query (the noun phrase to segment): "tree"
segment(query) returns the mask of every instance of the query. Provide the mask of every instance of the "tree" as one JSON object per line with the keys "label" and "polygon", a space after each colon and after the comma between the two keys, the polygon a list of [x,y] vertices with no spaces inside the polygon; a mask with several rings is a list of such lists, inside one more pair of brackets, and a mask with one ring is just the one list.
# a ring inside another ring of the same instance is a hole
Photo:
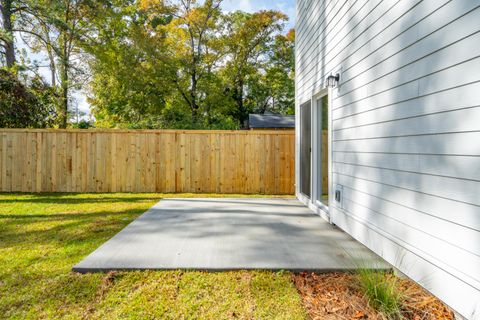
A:
{"label": "tree", "polygon": [[[169,5],[156,1],[143,1],[139,3],[124,4],[117,6],[108,13],[102,13],[102,19],[98,21],[98,43],[89,49],[96,58],[92,62],[93,77],[91,82],[92,92],[91,102],[98,126],[115,127],[181,128],[185,129],[204,128],[238,128],[234,120],[225,116],[229,98],[224,95],[224,85],[216,70],[221,61],[221,53],[218,49],[219,39],[215,32],[218,28],[217,23],[210,23],[218,18],[205,18],[211,10],[192,2],[187,15],[184,6]],[[209,20],[206,27],[199,22]],[[194,42],[198,46],[192,47],[191,34]]]}
{"label": "tree", "polygon": [[168,23],[171,19],[168,9],[151,6],[140,7],[135,1],[125,2],[112,7],[105,6],[97,9],[98,18],[91,22],[97,36],[95,42],[90,44],[87,50],[96,58],[91,60],[90,67],[93,74],[90,84],[92,95],[89,100],[93,108],[93,112],[97,120],[97,125],[106,127],[157,128],[162,126],[162,112],[172,91],[172,86],[168,80],[170,78],[166,73],[168,69],[164,62],[165,51],[162,37],[156,37],[155,28],[160,24]]}
{"label": "tree", "polygon": [[26,2],[30,0],[0,0],[0,16],[1,20],[0,39],[0,46],[5,50],[1,52],[4,57],[5,64],[7,68],[13,68],[16,62],[15,39],[15,26],[20,20],[18,17],[18,15],[28,8]]}
{"label": "tree", "polygon": [[254,93],[253,89],[250,93],[246,83],[258,80],[268,61],[268,53],[273,42],[275,33],[279,32],[283,29],[283,25],[287,18],[284,14],[276,11],[262,11],[252,14],[238,11],[225,16],[227,31],[225,41],[228,54],[228,61],[224,69],[223,74],[227,82],[232,97],[236,104],[234,115],[241,125],[245,125],[245,121],[253,108],[245,105],[246,95]]}
{"label": "tree", "polygon": [[222,52],[218,50],[218,43],[216,37],[216,33],[219,28],[218,24],[221,16],[220,0],[206,0],[203,4],[199,4],[194,0],[180,0],[173,13],[174,19],[162,28],[167,38],[167,63],[173,72],[171,72],[173,84],[187,106],[191,109],[193,122],[198,122],[199,110],[207,111],[205,102],[211,94],[211,90],[215,90],[209,85],[215,83],[214,69],[222,57]]}
{"label": "tree", "polygon": [[253,14],[241,13],[224,13],[220,10],[219,1],[207,1],[181,0],[170,2],[154,0],[128,1],[117,0],[96,9],[97,14],[89,15],[90,33],[94,35],[85,50],[94,57],[89,65],[92,75],[90,83],[91,92],[90,101],[98,126],[108,127],[201,129],[210,128],[237,129],[242,125],[250,112],[268,109],[286,113],[290,102],[286,97],[293,97],[293,45],[293,35],[289,38],[280,34],[287,16],[275,11],[264,11]]}
{"label": "tree", "polygon": [[20,81],[16,75],[6,70],[0,69],[0,127],[7,128],[40,128],[51,127],[55,122],[56,116],[54,104],[51,102],[54,97],[54,92],[51,87],[38,78],[34,78],[30,80],[30,87]]}
{"label": "tree", "polygon": [[51,73],[51,82],[54,87],[58,85],[60,94],[58,104],[60,107],[60,119],[59,123],[61,128],[66,128],[69,116],[69,104],[71,100],[71,91],[82,87],[86,74],[85,65],[82,59],[84,53],[81,48],[81,44],[89,32],[86,15],[90,13],[89,2],[82,0],[24,0],[24,8],[18,13],[19,21],[13,30],[21,36],[34,52],[43,52],[48,56]]}
{"label": "tree", "polygon": [[2,29],[0,32],[0,38],[2,46],[4,50],[3,53],[5,57],[6,65],[9,68],[13,67],[15,63],[15,50],[13,32],[13,23],[12,18],[14,14],[15,9],[13,4],[14,0],[0,0],[0,7],[2,22]]}
{"label": "tree", "polygon": [[285,35],[277,35],[273,44],[265,74],[259,82],[266,89],[267,95],[263,104],[257,106],[257,111],[263,113],[268,110],[282,114],[294,114],[295,94],[294,96],[295,86],[294,82],[295,74],[295,56],[294,52],[295,42],[295,31],[291,30]]}

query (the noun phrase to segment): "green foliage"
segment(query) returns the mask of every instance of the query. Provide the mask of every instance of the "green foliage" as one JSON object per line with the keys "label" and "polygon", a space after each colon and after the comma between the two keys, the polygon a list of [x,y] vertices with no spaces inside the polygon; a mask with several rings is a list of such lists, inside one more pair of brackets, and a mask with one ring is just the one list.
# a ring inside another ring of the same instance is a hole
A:
{"label": "green foliage", "polygon": [[291,30],[285,35],[278,35],[275,39],[272,50],[270,64],[267,73],[265,84],[266,87],[271,89],[270,94],[271,99],[270,110],[283,114],[293,115],[295,112],[295,85],[294,81],[295,77],[295,30]]}
{"label": "green foliage", "polygon": [[81,129],[86,129],[93,128],[94,126],[94,124],[90,121],[88,121],[83,119],[76,123],[72,123],[70,126],[70,128]]}
{"label": "green foliage", "polygon": [[162,74],[165,67],[159,56],[160,49],[152,39],[152,35],[146,31],[147,14],[143,12],[134,4],[122,6],[120,11],[115,8],[106,8],[97,20],[93,20],[92,23],[98,31],[98,43],[90,45],[87,49],[96,58],[90,62],[90,66],[93,76],[90,86],[93,96],[88,100],[91,104],[97,121],[96,126],[103,127],[133,128],[157,128],[162,127],[162,120],[161,113],[166,104],[166,97],[171,90]]}
{"label": "green foliage", "polygon": [[364,292],[370,306],[384,314],[387,318],[393,320],[402,318],[401,311],[401,304],[404,298],[401,293],[397,288],[397,278],[393,275],[387,272],[374,270],[365,268],[360,268],[358,276],[361,290]]}
{"label": "green foliage", "polygon": [[[14,4],[11,11],[13,36],[2,40],[4,46],[21,36],[28,46],[29,52],[43,55],[50,70],[49,79],[55,93],[56,126],[67,127],[72,111],[71,104],[75,92],[88,92],[96,127],[115,128],[237,129],[244,126],[249,113],[263,113],[267,110],[282,114],[294,114],[294,31],[283,34],[287,16],[279,11],[266,10],[253,13],[237,12],[226,13],[221,10],[221,0],[196,1],[120,0],[93,1],[87,0],[1,0]],[[9,59],[17,70],[22,70],[23,74],[38,73],[40,62],[21,56],[19,60]],[[5,53],[1,60],[8,60]]]}
{"label": "green foliage", "polygon": [[143,0],[139,2],[103,8],[102,19],[95,20],[95,28],[99,38],[86,49],[96,58],[90,61],[93,77],[90,85],[92,94],[90,100],[98,127],[202,129],[237,129],[242,126],[249,113],[269,110],[284,114],[292,114],[294,109],[294,50],[294,31],[281,36],[286,15],[275,11],[263,11],[251,14],[242,12],[224,13],[220,10],[219,1],[207,1],[200,3],[193,1],[177,2],[170,6],[158,1]]}
{"label": "green foliage", "polygon": [[294,80],[295,74],[294,51],[295,34],[294,30],[290,30],[287,35],[277,35],[270,48],[268,53],[268,57],[263,70],[261,69],[249,77],[248,82],[249,93],[246,102],[249,106],[248,109],[256,113],[263,113],[267,110],[276,113],[289,115],[293,115],[295,111]]}
{"label": "green foliage", "polygon": [[16,75],[4,69],[0,69],[0,127],[7,128],[42,128],[54,126],[56,120],[55,99],[55,92],[53,88],[45,84],[38,78],[34,78],[30,80],[28,85],[21,82]]}
{"label": "green foliage", "polygon": [[[89,16],[91,12],[89,8],[90,1],[80,0],[14,0],[19,3],[15,16],[15,30],[22,38],[31,53],[41,53],[47,65],[50,69],[50,82],[58,92],[58,123],[61,128],[66,128],[73,99],[73,93],[83,87],[88,78],[88,72],[85,62],[87,57],[81,48],[81,44],[88,38],[93,36],[89,27]],[[39,64],[44,64],[34,60],[27,69],[31,70]]]}
{"label": "green foliage", "polygon": [[[226,27],[225,44],[228,60],[221,72],[231,97],[235,102],[235,107],[232,111],[232,115],[243,125],[249,113],[256,112],[264,113],[271,106],[275,105],[272,95],[276,90],[273,85],[280,84],[278,80],[281,70],[274,60],[277,41],[275,35],[283,30],[283,23],[288,19],[284,14],[276,11],[262,11],[250,14],[238,11],[228,14],[224,17]],[[282,88],[286,91],[290,88]]]}

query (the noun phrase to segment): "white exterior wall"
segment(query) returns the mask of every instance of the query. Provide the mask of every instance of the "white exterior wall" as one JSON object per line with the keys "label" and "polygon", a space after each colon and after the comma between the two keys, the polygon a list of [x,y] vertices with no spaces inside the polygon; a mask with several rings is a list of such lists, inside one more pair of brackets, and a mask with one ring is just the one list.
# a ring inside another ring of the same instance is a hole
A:
{"label": "white exterior wall", "polygon": [[[324,79],[330,74],[341,71],[340,87],[331,90],[331,140],[332,186],[343,185],[343,208],[330,199],[330,217],[334,223],[426,288],[468,319],[480,319],[480,0],[297,0],[296,93],[297,116],[299,106],[324,88]],[[297,134],[300,125],[297,118]]]}

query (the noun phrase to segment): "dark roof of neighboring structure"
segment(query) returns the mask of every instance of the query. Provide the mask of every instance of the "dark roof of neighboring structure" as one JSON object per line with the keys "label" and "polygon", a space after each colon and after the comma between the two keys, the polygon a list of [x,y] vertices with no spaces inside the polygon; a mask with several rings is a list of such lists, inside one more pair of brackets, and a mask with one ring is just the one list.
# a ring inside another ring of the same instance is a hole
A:
{"label": "dark roof of neighboring structure", "polygon": [[295,116],[286,116],[267,114],[249,114],[249,127],[252,128],[295,128]]}

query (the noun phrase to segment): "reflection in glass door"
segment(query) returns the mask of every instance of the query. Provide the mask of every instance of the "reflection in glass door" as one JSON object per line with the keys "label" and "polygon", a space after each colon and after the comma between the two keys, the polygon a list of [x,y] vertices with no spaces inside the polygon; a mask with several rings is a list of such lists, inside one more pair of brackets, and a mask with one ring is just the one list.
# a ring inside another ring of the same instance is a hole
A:
{"label": "reflection in glass door", "polygon": [[301,141],[300,146],[300,192],[305,196],[310,199],[311,197],[311,123],[311,102],[309,101],[301,105],[300,110],[300,125],[301,129],[300,136]]}
{"label": "reflection in glass door", "polygon": [[328,174],[328,156],[329,152],[328,147],[328,95],[324,95],[316,100],[316,110],[315,114],[316,126],[315,134],[316,152],[315,162],[316,168],[316,196],[316,200],[320,202],[325,206],[328,206],[329,187]]}

